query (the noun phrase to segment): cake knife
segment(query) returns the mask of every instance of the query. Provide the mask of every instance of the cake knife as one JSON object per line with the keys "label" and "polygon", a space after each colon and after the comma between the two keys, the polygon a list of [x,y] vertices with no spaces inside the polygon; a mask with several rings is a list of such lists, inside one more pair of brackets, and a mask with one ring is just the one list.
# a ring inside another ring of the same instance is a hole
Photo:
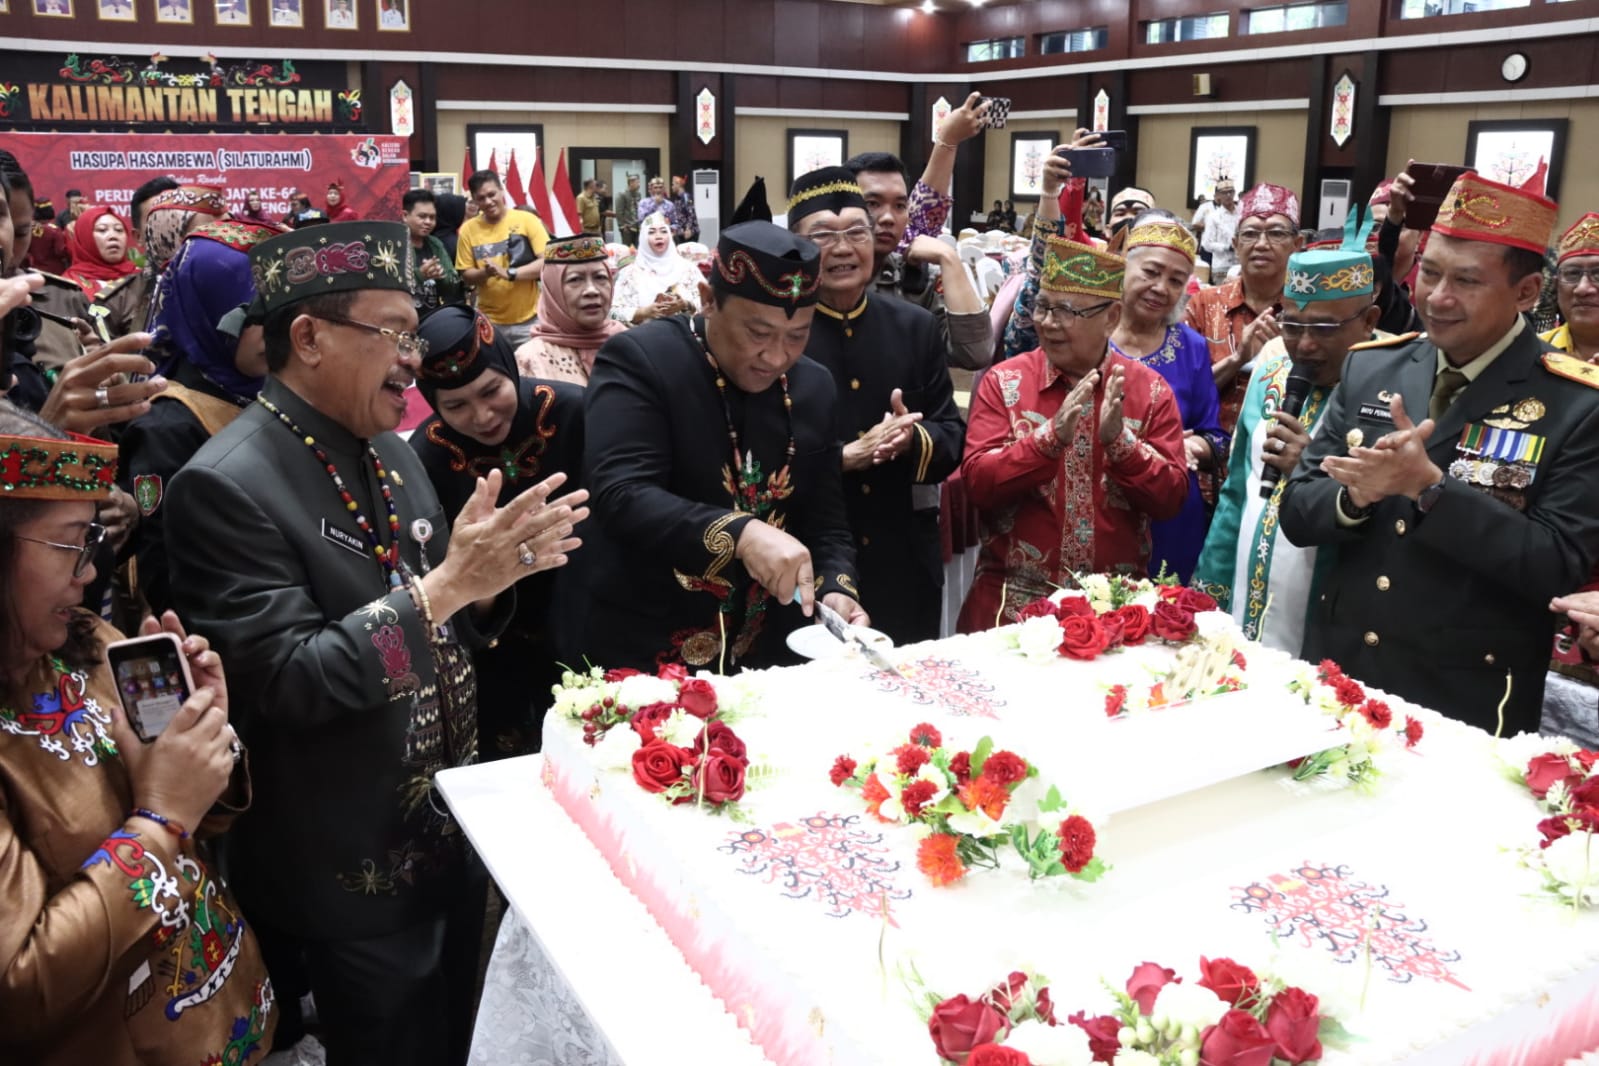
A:
{"label": "cake knife", "polygon": [[868,643],[835,611],[823,604],[819,599],[814,604],[823,625],[834,637],[846,644],[853,644],[859,648],[866,661],[879,671],[890,673],[903,679],[905,675],[880,650]]}

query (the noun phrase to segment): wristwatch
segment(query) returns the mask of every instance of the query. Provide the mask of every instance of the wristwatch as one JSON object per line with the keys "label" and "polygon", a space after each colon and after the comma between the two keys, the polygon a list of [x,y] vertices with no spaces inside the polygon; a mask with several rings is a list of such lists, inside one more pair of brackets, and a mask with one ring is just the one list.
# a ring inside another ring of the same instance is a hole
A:
{"label": "wristwatch", "polygon": [[1440,479],[1438,482],[1422,490],[1417,499],[1415,505],[1418,512],[1423,515],[1428,514],[1440,497],[1444,489],[1446,479]]}

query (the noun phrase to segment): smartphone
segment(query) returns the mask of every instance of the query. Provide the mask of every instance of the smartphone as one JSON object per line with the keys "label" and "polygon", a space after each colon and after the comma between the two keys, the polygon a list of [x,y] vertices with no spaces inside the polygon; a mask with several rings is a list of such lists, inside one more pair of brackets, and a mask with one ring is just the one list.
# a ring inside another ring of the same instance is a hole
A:
{"label": "smartphone", "polygon": [[1420,230],[1430,229],[1434,223],[1444,200],[1458,177],[1468,172],[1471,168],[1450,164],[1413,163],[1405,169],[1414,182],[1413,190],[1414,200],[1405,212],[1404,228]]}
{"label": "smartphone", "polygon": [[1010,98],[998,97],[980,97],[979,104],[987,103],[989,107],[982,120],[981,124],[984,128],[1001,129],[1006,125],[1012,102]]}
{"label": "smartphone", "polygon": [[112,642],[106,647],[106,654],[126,717],[134,733],[145,743],[151,743],[165,730],[195,688],[179,638],[172,633],[163,633]]}
{"label": "smartphone", "polygon": [[1103,147],[1106,147],[1118,152],[1127,152],[1129,142],[1127,131],[1123,130],[1104,130],[1097,133]]}
{"label": "smartphone", "polygon": [[1116,150],[1106,147],[1089,147],[1072,150],[1064,148],[1056,149],[1056,154],[1068,160],[1073,178],[1112,177],[1116,171]]}

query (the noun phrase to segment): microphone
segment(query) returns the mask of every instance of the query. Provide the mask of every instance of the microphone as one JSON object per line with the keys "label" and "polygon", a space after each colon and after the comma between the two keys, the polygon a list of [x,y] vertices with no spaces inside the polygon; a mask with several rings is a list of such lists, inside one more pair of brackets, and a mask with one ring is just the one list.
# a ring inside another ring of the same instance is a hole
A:
{"label": "microphone", "polygon": [[[1297,418],[1302,410],[1310,390],[1314,383],[1310,374],[1299,365],[1295,365],[1291,371],[1286,383],[1283,398],[1277,409],[1291,416]],[[1263,472],[1260,496],[1265,499],[1269,499],[1275,491],[1283,475],[1281,469],[1267,464]]]}

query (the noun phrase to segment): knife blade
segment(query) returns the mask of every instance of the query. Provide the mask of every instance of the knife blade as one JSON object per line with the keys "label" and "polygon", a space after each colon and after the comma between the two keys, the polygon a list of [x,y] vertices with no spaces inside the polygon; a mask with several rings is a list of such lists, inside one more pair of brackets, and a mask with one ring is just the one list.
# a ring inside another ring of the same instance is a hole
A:
{"label": "knife blade", "polygon": [[817,600],[814,604],[823,625],[834,637],[846,644],[852,644],[859,648],[864,658],[876,669],[904,678],[904,673],[878,649],[865,641],[838,613]]}

